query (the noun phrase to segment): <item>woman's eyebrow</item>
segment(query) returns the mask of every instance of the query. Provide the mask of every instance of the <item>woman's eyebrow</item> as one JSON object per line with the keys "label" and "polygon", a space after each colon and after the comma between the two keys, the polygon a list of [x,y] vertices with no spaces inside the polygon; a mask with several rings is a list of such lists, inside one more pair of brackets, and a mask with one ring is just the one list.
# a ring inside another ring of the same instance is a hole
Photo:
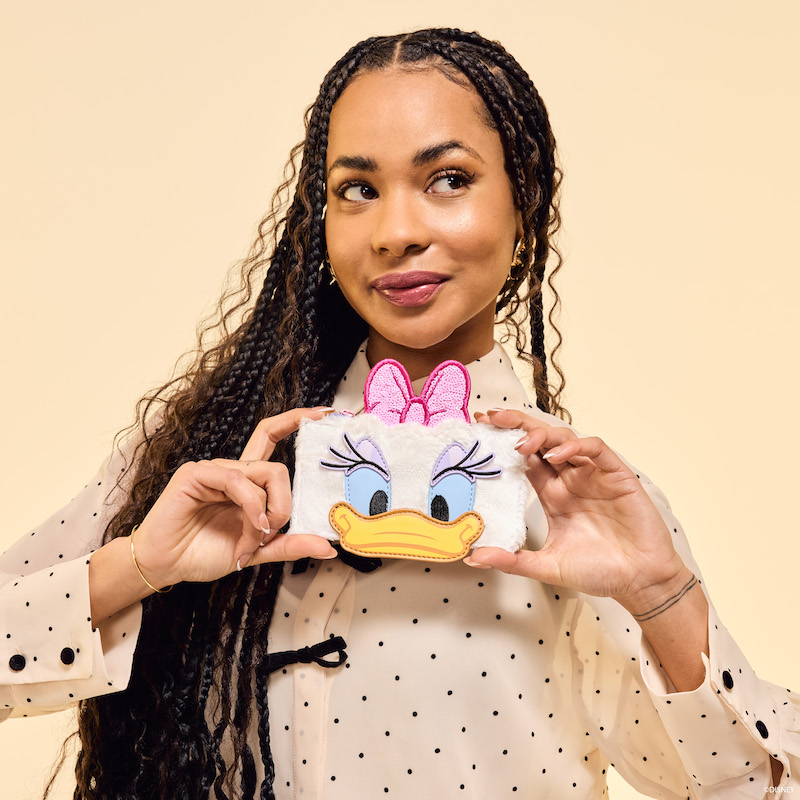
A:
{"label": "woman's eyebrow", "polygon": [[378,171],[378,165],[376,161],[370,157],[358,156],[348,156],[344,155],[338,157],[331,165],[328,171],[328,176],[335,168],[347,168],[360,171],[370,172],[374,172]]}
{"label": "woman's eyebrow", "polygon": [[417,152],[413,159],[414,166],[422,166],[438,159],[454,150],[461,150],[472,156],[482,162],[484,161],[477,151],[470,147],[465,143],[458,140],[451,140],[431,146]]}
{"label": "woman's eyebrow", "polygon": [[[450,140],[421,149],[414,155],[412,162],[414,166],[424,166],[455,150],[460,150],[472,156],[482,162],[484,161],[477,151],[459,140]],[[372,157],[343,155],[336,158],[328,170],[328,176],[335,168],[346,168],[366,172],[377,172],[379,167],[376,161]]]}

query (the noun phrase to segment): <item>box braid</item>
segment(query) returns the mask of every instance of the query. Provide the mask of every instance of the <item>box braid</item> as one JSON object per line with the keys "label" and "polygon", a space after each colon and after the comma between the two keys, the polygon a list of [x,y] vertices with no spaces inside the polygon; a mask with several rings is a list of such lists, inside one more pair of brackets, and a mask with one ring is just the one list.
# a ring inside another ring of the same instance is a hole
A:
{"label": "box braid", "polygon": [[[457,29],[432,29],[394,36],[370,38],[354,46],[330,69],[306,118],[306,139],[293,149],[287,172],[243,268],[243,298],[223,314],[220,300],[221,342],[199,354],[192,368],[142,400],[136,410],[142,437],[126,502],[109,523],[105,540],[124,535],[145,516],[179,465],[188,460],[238,457],[259,419],[298,406],[327,405],[367,331],[336,285],[330,285],[321,271],[327,252],[324,223],[325,178],[330,112],[346,87],[361,72],[391,68],[435,68],[462,85],[471,85],[485,103],[487,124],[498,130],[516,203],[523,217],[525,253],[498,296],[497,311],[515,332],[517,353],[533,366],[537,404],[544,410],[567,415],[559,402],[564,375],[552,360],[561,385],[548,386],[542,289],[548,255],[557,256],[548,282],[561,266],[561,255],[550,239],[560,224],[557,200],[561,174],[555,159],[555,143],[543,102],[527,74],[500,44]],[[80,703],[76,800],[166,798],[273,799],[274,768],[270,747],[267,693],[270,660],[266,643],[283,565],[265,565],[206,584],[179,585],[172,593],[147,598],[128,690]],[[253,277],[266,266],[266,273],[251,310],[231,334],[226,327],[230,315],[250,302]],[[246,738],[254,711],[264,778],[257,786],[255,756]],[[554,301],[548,318],[557,338],[551,359],[562,340],[553,320],[559,297],[553,288]],[[292,447],[283,447],[274,454],[292,470]],[[530,351],[517,310],[530,316]],[[296,179],[295,193],[282,219],[279,210]],[[222,753],[229,745],[233,751],[232,764]],[[295,173],[294,156],[302,151],[300,167]]]}

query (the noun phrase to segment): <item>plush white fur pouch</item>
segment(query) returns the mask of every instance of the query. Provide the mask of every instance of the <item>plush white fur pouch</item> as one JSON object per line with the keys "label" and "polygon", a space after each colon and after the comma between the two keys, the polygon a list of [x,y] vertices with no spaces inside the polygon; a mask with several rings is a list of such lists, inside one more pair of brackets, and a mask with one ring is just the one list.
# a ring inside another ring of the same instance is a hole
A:
{"label": "plush white fur pouch", "polygon": [[419,398],[413,395],[406,371],[397,362],[388,360],[376,365],[366,382],[364,415],[332,414],[318,421],[304,421],[297,435],[292,515],[289,533],[313,533],[341,543],[343,548],[359,555],[453,562],[467,555],[471,547],[494,546],[515,552],[525,540],[524,512],[529,488],[523,459],[513,448],[521,433],[468,422],[469,375],[459,362],[445,362],[433,372]]}

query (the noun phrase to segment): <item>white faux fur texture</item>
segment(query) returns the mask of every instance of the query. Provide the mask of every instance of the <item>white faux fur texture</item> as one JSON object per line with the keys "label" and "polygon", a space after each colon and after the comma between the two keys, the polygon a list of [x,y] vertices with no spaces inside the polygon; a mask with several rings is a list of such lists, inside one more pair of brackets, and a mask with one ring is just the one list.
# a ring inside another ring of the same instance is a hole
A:
{"label": "white faux fur texture", "polygon": [[489,471],[500,468],[503,474],[493,477],[477,477],[474,482],[475,496],[473,508],[483,519],[484,531],[472,547],[495,546],[511,551],[517,551],[525,540],[524,512],[529,490],[523,458],[513,449],[522,432],[515,430],[501,430],[488,425],[450,420],[431,428],[409,422],[388,427],[376,417],[366,414],[355,416],[332,414],[318,421],[303,421],[296,442],[296,460],[290,533],[315,533],[335,542],[339,537],[329,522],[329,512],[335,504],[345,500],[345,470],[323,467],[320,462],[342,463],[341,459],[332,454],[330,448],[352,457],[352,453],[344,439],[345,433],[353,445],[367,438],[380,449],[391,477],[389,510],[412,509],[427,514],[434,469],[445,450],[454,443],[468,451],[479,441],[478,447],[468,462],[475,463],[491,453],[495,456],[475,471]]}

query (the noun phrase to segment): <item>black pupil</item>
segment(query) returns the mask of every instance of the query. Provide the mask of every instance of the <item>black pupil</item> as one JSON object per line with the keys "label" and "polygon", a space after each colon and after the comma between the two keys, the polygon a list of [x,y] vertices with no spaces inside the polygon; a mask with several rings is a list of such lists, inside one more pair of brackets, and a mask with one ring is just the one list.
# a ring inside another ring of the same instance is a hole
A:
{"label": "black pupil", "polygon": [[382,490],[377,490],[372,496],[370,500],[369,511],[370,516],[372,516],[388,511],[388,497],[386,492]]}
{"label": "black pupil", "polygon": [[431,501],[431,516],[436,519],[447,522],[449,519],[449,508],[446,499],[441,495],[436,494]]}

